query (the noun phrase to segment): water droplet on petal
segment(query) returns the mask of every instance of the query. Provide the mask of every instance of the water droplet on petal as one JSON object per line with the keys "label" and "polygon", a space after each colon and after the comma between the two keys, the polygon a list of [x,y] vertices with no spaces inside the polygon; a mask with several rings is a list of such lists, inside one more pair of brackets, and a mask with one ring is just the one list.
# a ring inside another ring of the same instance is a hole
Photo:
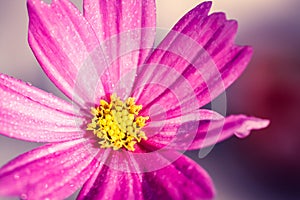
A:
{"label": "water droplet on petal", "polygon": [[48,148],[48,152],[50,153],[54,153],[56,151],[52,148]]}
{"label": "water droplet on petal", "polygon": [[17,174],[15,174],[14,177],[14,179],[19,179],[21,177]]}

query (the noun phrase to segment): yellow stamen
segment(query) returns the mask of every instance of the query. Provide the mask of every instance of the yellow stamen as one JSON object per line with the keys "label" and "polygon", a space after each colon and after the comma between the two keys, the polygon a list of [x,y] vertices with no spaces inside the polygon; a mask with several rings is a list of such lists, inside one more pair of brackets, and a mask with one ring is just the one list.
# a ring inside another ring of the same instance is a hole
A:
{"label": "yellow stamen", "polygon": [[145,134],[141,129],[146,125],[146,121],[150,118],[148,116],[144,117],[138,115],[143,106],[139,105],[135,105],[135,98],[130,97],[124,102],[120,100],[121,99],[114,94],[110,96],[110,103],[104,100],[100,100],[100,105],[95,108],[91,108],[91,113],[94,117],[93,116],[92,122],[87,125],[87,130],[91,130],[100,140],[99,144],[101,148],[113,148],[114,150],[118,150],[124,148],[130,151],[135,151],[134,145],[139,142],[143,139],[146,140],[147,138]]}

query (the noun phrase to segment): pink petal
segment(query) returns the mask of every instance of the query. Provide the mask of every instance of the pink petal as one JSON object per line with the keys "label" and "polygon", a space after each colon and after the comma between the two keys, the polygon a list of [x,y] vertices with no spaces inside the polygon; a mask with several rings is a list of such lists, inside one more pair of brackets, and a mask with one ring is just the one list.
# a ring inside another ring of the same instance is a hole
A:
{"label": "pink petal", "polygon": [[146,134],[149,140],[144,141],[144,146],[148,145],[160,148],[162,147],[167,148],[185,150],[193,143],[193,141],[197,134],[199,127],[199,121],[215,121],[220,120],[225,118],[218,113],[210,110],[200,109],[201,110],[196,110],[186,114],[171,118],[164,115],[160,115],[150,116],[151,120],[143,130]]}
{"label": "pink petal", "polygon": [[[96,171],[85,184],[80,193],[78,199],[190,199],[194,198],[207,199],[212,197],[214,192],[212,181],[204,170],[191,160],[173,151],[169,152],[164,151],[160,153],[155,152],[151,153],[152,155],[151,159],[140,160],[135,160],[135,153],[130,156],[128,152],[121,153],[119,152],[113,152],[110,158],[102,168],[98,168]],[[135,165],[140,171],[133,170],[135,171],[131,171],[129,165]],[[156,163],[160,161],[166,165],[163,166],[157,169]],[[125,163],[124,158],[127,164],[123,165],[122,162]],[[117,167],[117,161],[119,164]],[[129,157],[124,156],[125,154]]]}
{"label": "pink petal", "polygon": [[84,15],[87,20],[92,26],[101,42],[101,46],[105,50],[107,62],[109,67],[104,74],[102,81],[105,85],[106,94],[107,93],[117,92],[122,98],[124,93],[128,96],[136,74],[137,67],[143,64],[153,45],[155,37],[156,16],[155,1],[151,0],[137,1],[125,0],[121,1],[115,0],[84,0]]}
{"label": "pink petal", "polygon": [[180,110],[184,113],[194,110],[208,103],[226,89],[243,71],[251,58],[252,50],[248,47],[236,47],[233,42],[237,29],[237,25],[235,21],[228,21],[223,13],[218,13],[207,16],[211,3],[205,2],[196,7],[182,18],[147,60],[147,64],[142,68],[135,85],[134,96],[138,97],[138,102],[145,105],[144,112],[147,113],[153,104],[157,104],[165,108],[166,111],[173,110],[178,117]]}
{"label": "pink petal", "polygon": [[132,158],[132,153],[128,151],[122,151],[124,150],[116,151],[108,149],[101,154],[102,155],[97,156],[97,160],[99,161],[100,165],[84,185],[77,199],[137,199],[141,199],[141,178],[139,174],[133,173],[127,173],[133,171],[135,172],[134,165],[143,164],[145,163],[143,162],[138,163],[135,159]]}
{"label": "pink petal", "polygon": [[76,113],[76,111],[72,105],[52,95],[23,82],[3,74],[0,74],[0,133],[6,136],[30,141],[41,142],[52,142],[69,140],[83,137],[84,133],[81,127],[85,121],[84,117]]}
{"label": "pink petal", "polygon": [[[234,135],[241,137],[245,137],[249,135],[252,130],[256,130],[264,128],[268,126],[269,120],[260,119],[258,118],[241,115],[234,115],[224,118],[219,118],[196,121],[195,120],[185,121],[180,121],[177,123],[173,123],[174,119],[170,124],[166,124],[158,133],[158,131],[151,137],[144,143],[158,148],[167,148],[181,150],[186,150],[201,149],[213,145],[230,137]],[[146,132],[147,136],[149,134]]]}
{"label": "pink petal", "polygon": [[82,189],[77,199],[79,200],[84,199],[94,200],[107,199],[115,199],[113,200],[122,199],[143,199],[141,192],[142,190],[141,185],[141,181],[138,174],[129,173],[116,170],[113,170],[106,166],[104,166],[100,169],[99,167],[95,172],[85,184]]}
{"label": "pink petal", "polygon": [[121,2],[117,0],[84,0],[84,16],[92,26],[100,40],[104,41],[117,34],[128,31],[148,27],[152,28],[155,27],[156,19],[156,14],[155,1],[150,0],[138,1],[124,0]]}
{"label": "pink petal", "polygon": [[199,149],[213,145],[226,139],[234,135],[241,138],[248,136],[252,130],[257,130],[265,128],[269,125],[270,121],[265,119],[262,119],[250,116],[240,115],[231,115],[222,120],[217,120],[209,122],[200,122],[198,131],[196,136],[192,144],[190,145],[189,150],[195,149]]}
{"label": "pink petal", "polygon": [[100,74],[102,73],[105,66],[104,54],[101,50],[98,39],[93,30],[77,8],[73,4],[66,0],[53,0],[50,5],[40,0],[28,0],[29,26],[29,34],[28,32],[29,43],[37,59],[45,72],[58,88],[71,99],[80,105],[84,106],[86,102],[93,103],[96,98],[104,94],[101,83],[98,83]]}
{"label": "pink petal", "polygon": [[212,199],[214,195],[214,187],[212,181],[206,171],[202,168],[196,163],[190,159],[184,156],[182,156],[177,160],[164,168],[156,171],[150,172],[143,174],[143,195],[145,199],[205,199]]}
{"label": "pink petal", "polygon": [[97,161],[93,160],[98,150],[93,149],[89,141],[82,139],[63,143],[49,144],[38,148],[20,156],[0,169],[0,195],[11,196],[18,196],[25,199],[63,199],[69,196],[77,190],[89,177],[93,172],[97,166]]}

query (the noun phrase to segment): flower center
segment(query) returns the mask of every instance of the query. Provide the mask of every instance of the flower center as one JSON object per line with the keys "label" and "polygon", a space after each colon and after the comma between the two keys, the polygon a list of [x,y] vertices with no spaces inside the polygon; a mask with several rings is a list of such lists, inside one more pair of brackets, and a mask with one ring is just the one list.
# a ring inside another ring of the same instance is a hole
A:
{"label": "flower center", "polygon": [[142,105],[136,105],[134,98],[130,97],[123,102],[114,94],[110,96],[110,103],[104,100],[100,100],[100,105],[95,108],[91,108],[91,113],[94,117],[92,118],[92,122],[87,125],[87,130],[92,130],[94,134],[100,139],[99,143],[101,148],[113,148],[114,150],[118,150],[123,147],[131,151],[135,151],[134,145],[144,139],[146,140],[147,138],[145,134],[141,129],[145,126],[145,122],[149,119],[148,115],[147,117],[139,116],[139,112],[142,108]]}

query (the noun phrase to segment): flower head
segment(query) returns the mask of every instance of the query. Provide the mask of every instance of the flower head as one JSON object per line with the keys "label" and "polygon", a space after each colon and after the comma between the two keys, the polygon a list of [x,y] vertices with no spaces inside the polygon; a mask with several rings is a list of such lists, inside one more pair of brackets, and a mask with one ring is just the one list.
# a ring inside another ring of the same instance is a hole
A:
{"label": "flower head", "polygon": [[214,111],[200,109],[221,93],[238,78],[250,60],[252,53],[251,47],[236,46],[234,42],[237,26],[235,21],[228,21],[223,13],[208,14],[211,3],[205,2],[196,7],[183,17],[172,29],[163,41],[154,50],[155,28],[155,0],[132,1],[126,0],[83,0],[83,15],[69,0],[54,0],[48,5],[41,0],[28,0],[29,24],[29,43],[40,65],[51,80],[72,102],[70,103],[4,74],[0,74],[0,134],[23,140],[49,143],[20,156],[7,164],[0,169],[0,195],[18,196],[24,199],[64,199],[83,186],[77,199],[211,199],[214,194],[213,184],[206,172],[198,165],[177,151],[200,149],[212,145],[233,135],[244,137],[252,130],[267,127],[269,121],[242,115],[224,117]]}
{"label": "flower head", "polygon": [[91,112],[94,116],[91,123],[88,124],[87,130],[92,130],[95,135],[100,139],[101,148],[113,148],[114,150],[118,150],[124,148],[131,151],[135,151],[134,145],[139,142],[143,139],[147,139],[144,132],[140,129],[145,126],[145,122],[150,118],[147,117],[138,116],[139,112],[143,107],[140,105],[135,105],[134,98],[129,98],[124,102],[119,99],[114,93],[110,98],[110,103],[106,102],[105,100],[101,100],[99,105],[96,109],[92,107]]}

